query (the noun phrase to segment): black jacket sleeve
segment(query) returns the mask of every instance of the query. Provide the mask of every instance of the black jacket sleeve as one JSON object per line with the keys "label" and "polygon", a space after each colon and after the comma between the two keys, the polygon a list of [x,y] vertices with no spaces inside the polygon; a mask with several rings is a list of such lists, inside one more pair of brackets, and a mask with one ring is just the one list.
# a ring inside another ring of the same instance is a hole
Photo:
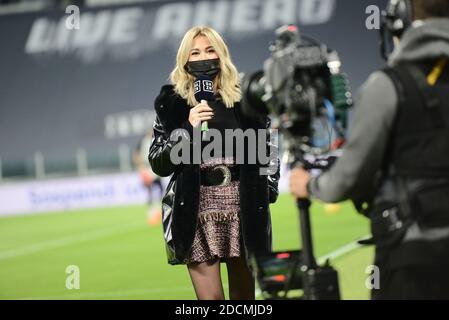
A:
{"label": "black jacket sleeve", "polygon": [[173,85],[164,85],[155,100],[154,107],[157,115],[153,125],[153,138],[149,152],[148,159],[154,173],[162,177],[166,177],[172,175],[179,165],[175,164],[171,161],[170,155],[172,148],[179,142],[176,139],[172,141],[171,136],[172,132],[177,129],[183,129],[188,131],[191,138],[193,129],[188,120],[188,116],[190,109],[184,99],[175,94]]}
{"label": "black jacket sleeve", "polygon": [[170,157],[170,153],[173,147],[173,143],[170,139],[169,134],[164,127],[160,120],[157,116],[153,125],[153,138],[152,143],[150,147],[148,158],[150,164],[154,173],[162,177],[167,177],[174,173],[176,166],[171,162]]}

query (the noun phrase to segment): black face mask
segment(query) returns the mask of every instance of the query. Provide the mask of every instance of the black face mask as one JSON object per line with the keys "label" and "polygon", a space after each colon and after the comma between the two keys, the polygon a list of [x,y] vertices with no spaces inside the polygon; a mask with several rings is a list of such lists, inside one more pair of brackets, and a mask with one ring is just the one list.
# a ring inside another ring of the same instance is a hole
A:
{"label": "black face mask", "polygon": [[204,76],[205,75],[210,77],[213,78],[219,73],[220,69],[219,59],[217,58],[218,59],[214,59],[195,61],[187,62],[185,68],[188,73],[197,78],[200,76]]}

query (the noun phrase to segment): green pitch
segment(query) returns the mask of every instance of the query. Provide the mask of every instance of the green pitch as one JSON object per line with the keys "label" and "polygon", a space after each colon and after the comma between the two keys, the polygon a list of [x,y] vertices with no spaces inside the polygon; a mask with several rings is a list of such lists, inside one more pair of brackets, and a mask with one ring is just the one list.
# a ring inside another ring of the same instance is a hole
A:
{"label": "green pitch", "polygon": [[[170,266],[166,262],[161,225],[150,227],[147,223],[147,209],[144,205],[128,207],[73,211],[57,213],[0,218],[0,299],[196,299],[185,266]],[[338,207],[328,207],[316,202],[311,209],[316,256],[321,257],[337,250],[368,234],[368,224],[366,220],[355,213],[351,204],[346,203]],[[341,290],[344,299],[369,299],[369,293],[365,286],[365,268],[372,263],[372,248],[359,248],[338,256],[332,262],[339,272]],[[295,204],[288,195],[282,195],[272,208],[274,250],[299,249],[299,228]],[[66,289],[66,281],[69,276],[66,272],[67,267],[73,265],[79,267],[80,275],[80,289]],[[225,264],[221,269],[226,282]]]}

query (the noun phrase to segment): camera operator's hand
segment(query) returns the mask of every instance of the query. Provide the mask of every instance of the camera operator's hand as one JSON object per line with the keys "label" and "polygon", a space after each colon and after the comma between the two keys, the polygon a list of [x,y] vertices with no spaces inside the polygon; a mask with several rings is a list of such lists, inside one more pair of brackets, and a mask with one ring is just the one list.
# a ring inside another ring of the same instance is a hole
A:
{"label": "camera operator's hand", "polygon": [[307,184],[310,179],[310,175],[307,171],[300,167],[297,167],[291,171],[290,176],[289,185],[291,194],[297,198],[300,199],[307,199],[309,196],[307,189]]}
{"label": "camera operator's hand", "polygon": [[208,106],[207,101],[203,100],[202,99],[201,103],[196,106],[190,110],[189,119],[189,121],[193,127],[198,127],[201,123],[203,121],[207,121],[212,119],[214,114],[213,109]]}

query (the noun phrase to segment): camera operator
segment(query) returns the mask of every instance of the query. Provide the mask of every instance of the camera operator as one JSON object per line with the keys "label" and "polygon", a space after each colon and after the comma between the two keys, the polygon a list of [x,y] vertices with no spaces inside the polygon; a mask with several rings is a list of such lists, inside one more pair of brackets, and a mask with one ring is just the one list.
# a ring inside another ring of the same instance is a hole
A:
{"label": "camera operator", "polygon": [[390,0],[384,20],[384,31],[390,33],[395,45],[393,53],[389,56],[388,67],[371,75],[362,88],[356,104],[352,131],[342,156],[330,170],[314,178],[305,170],[297,168],[292,171],[290,179],[290,192],[297,198],[313,197],[332,203],[352,199],[358,210],[370,218],[373,241],[376,246],[375,264],[380,270],[380,288],[372,291],[372,299],[449,299],[449,171],[449,48],[449,0]]}

